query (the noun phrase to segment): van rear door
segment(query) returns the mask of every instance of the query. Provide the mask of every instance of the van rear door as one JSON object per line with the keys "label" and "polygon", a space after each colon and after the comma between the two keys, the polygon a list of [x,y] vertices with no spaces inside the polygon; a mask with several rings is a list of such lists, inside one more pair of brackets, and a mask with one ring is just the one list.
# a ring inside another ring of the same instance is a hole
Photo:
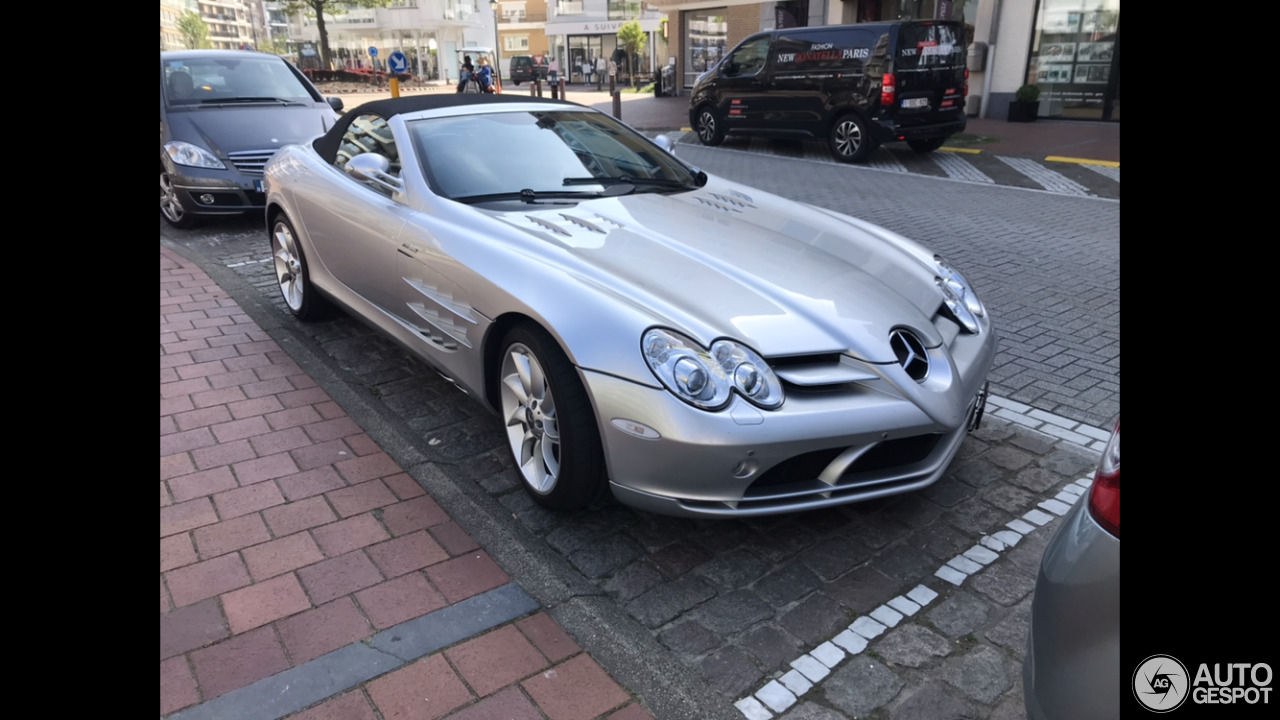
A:
{"label": "van rear door", "polygon": [[893,73],[896,85],[896,109],[895,118],[902,127],[933,124],[951,119],[963,112],[966,56],[963,31],[959,23],[948,21],[905,22],[899,27],[893,66]]}

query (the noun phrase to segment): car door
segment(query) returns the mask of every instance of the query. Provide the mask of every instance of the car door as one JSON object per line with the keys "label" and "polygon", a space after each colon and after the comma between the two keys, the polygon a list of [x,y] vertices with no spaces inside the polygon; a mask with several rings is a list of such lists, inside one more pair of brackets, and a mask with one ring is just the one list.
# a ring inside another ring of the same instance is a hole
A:
{"label": "car door", "polygon": [[773,36],[768,34],[746,39],[740,44],[719,64],[717,82],[718,113],[727,132],[766,129],[770,127],[770,100],[766,94],[767,64]]}
{"label": "car door", "polygon": [[[382,311],[394,314],[398,278],[396,270],[397,248],[402,230],[411,211],[385,188],[370,181],[359,180],[344,171],[346,160],[364,152],[395,155],[395,146],[384,119],[373,115],[364,115],[352,122],[340,146],[329,185],[316,195],[299,193],[300,216],[306,219],[306,231],[328,273],[353,293]],[[398,174],[398,157],[390,170]]]}

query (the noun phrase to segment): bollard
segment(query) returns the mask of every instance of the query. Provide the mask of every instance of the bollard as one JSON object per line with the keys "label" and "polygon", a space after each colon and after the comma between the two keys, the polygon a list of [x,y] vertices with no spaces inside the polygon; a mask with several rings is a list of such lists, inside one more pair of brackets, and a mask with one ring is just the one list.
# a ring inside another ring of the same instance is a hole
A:
{"label": "bollard", "polygon": [[621,119],[621,103],[620,92],[614,91],[612,94],[612,114],[615,119]]}
{"label": "bollard", "polygon": [[566,89],[566,78],[561,77],[558,82],[559,86],[559,92],[561,100],[567,100]]}
{"label": "bollard", "polygon": [[535,77],[531,82],[531,96],[540,98],[542,97],[541,86],[539,79]]}

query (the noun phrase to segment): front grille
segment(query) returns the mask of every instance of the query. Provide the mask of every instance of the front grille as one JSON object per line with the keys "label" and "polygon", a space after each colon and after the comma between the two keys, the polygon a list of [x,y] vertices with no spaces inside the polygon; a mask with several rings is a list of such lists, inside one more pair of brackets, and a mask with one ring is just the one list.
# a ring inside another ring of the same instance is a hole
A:
{"label": "front grille", "polygon": [[229,158],[236,169],[243,174],[258,177],[263,176],[266,163],[275,153],[275,148],[265,150],[256,150],[228,153]]}
{"label": "front grille", "polygon": [[[835,484],[836,489],[849,482],[859,484],[870,474],[884,473],[911,466],[927,459],[934,450],[942,436],[935,433],[880,442],[864,454],[847,469]],[[752,484],[745,495],[750,496],[757,493],[760,488],[813,482],[830,463],[846,449],[844,447],[806,453],[789,459],[771,468]]]}

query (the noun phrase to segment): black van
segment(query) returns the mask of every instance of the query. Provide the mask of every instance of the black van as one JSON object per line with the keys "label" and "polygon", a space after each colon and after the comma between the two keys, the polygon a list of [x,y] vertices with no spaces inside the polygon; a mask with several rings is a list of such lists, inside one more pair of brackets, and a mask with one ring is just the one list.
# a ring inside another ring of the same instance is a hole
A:
{"label": "black van", "polygon": [[519,85],[523,82],[531,82],[536,79],[546,82],[548,75],[549,65],[536,63],[531,56],[519,55],[511,57],[509,74],[514,84]]}
{"label": "black van", "polygon": [[862,162],[882,142],[905,141],[916,151],[927,152],[939,149],[948,137],[965,130],[967,85],[965,35],[960,23],[953,21],[898,21],[835,26],[790,28],[757,33],[745,39],[696,82],[691,95],[690,122],[703,145],[719,145],[727,134],[828,139],[835,158],[845,162]]}

